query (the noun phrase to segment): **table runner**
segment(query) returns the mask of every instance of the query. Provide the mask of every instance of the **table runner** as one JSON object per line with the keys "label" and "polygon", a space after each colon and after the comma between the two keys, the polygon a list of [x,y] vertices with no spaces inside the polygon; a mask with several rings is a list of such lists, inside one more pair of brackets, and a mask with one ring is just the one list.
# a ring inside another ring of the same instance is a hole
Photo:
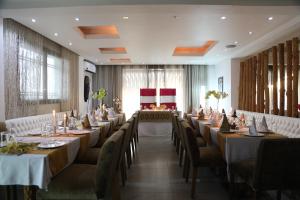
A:
{"label": "table runner", "polygon": [[139,122],[171,122],[172,120],[172,113],[169,111],[140,111],[139,120]]}

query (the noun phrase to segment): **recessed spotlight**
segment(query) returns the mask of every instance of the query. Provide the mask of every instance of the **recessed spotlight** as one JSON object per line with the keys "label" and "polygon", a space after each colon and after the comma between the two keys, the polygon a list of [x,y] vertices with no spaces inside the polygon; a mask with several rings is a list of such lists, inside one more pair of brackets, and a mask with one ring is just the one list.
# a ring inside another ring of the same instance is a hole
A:
{"label": "recessed spotlight", "polygon": [[129,19],[129,17],[127,16],[123,16],[124,21],[125,20]]}
{"label": "recessed spotlight", "polygon": [[69,46],[72,46],[72,42],[69,42]]}
{"label": "recessed spotlight", "polygon": [[222,16],[221,19],[224,20],[228,18],[226,16]]}
{"label": "recessed spotlight", "polygon": [[234,44],[238,44],[238,41],[235,41]]}
{"label": "recessed spotlight", "polygon": [[34,24],[36,21],[36,19],[32,18],[31,20]]}
{"label": "recessed spotlight", "polygon": [[55,35],[57,38],[58,34],[59,33],[54,33],[54,37]]}
{"label": "recessed spotlight", "polygon": [[267,20],[272,21],[273,19],[273,17],[271,16],[267,18],[269,19]]}
{"label": "recessed spotlight", "polygon": [[75,20],[78,21],[80,20],[79,17],[75,17]]}
{"label": "recessed spotlight", "polygon": [[249,31],[248,34],[251,35],[254,33],[251,31]]}

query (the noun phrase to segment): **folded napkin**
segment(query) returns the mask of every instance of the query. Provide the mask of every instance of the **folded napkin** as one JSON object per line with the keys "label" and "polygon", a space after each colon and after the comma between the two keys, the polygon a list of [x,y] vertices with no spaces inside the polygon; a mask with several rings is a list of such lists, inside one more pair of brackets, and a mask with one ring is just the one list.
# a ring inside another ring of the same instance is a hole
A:
{"label": "folded napkin", "polygon": [[264,115],[262,119],[263,120],[259,123],[258,130],[261,132],[268,132],[269,131],[268,126],[266,122],[266,119]]}
{"label": "folded napkin", "polygon": [[213,126],[217,126],[217,117],[215,113],[213,113],[209,116],[209,120],[208,120],[212,127]]}
{"label": "folded napkin", "polygon": [[257,135],[257,130],[256,126],[255,117],[252,118],[252,123],[249,128],[249,134],[252,135]]}
{"label": "folded napkin", "polygon": [[199,120],[203,120],[205,115],[204,114],[203,110],[202,108],[198,114],[198,118]]}
{"label": "folded napkin", "polygon": [[220,131],[223,132],[229,132],[230,130],[230,125],[227,118],[226,114],[223,114],[222,121],[221,122]]}
{"label": "folded napkin", "polygon": [[92,128],[91,127],[90,123],[89,118],[87,113],[82,122],[82,124],[83,128],[90,129],[88,128]]}

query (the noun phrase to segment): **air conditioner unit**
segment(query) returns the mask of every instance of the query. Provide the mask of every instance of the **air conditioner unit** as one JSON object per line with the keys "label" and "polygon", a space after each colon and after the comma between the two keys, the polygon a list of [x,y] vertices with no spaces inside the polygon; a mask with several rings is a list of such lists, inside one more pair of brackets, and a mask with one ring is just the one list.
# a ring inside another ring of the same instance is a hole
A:
{"label": "air conditioner unit", "polygon": [[84,60],[84,65],[83,63],[84,70],[92,73],[96,73],[96,68],[95,64],[94,64],[91,62],[87,60]]}

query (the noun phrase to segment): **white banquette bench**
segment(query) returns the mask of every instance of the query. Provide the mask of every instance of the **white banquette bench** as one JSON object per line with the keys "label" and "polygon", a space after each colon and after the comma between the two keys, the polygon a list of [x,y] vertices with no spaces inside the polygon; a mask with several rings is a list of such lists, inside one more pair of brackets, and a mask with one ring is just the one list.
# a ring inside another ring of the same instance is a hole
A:
{"label": "white banquette bench", "polygon": [[[41,115],[38,115],[25,117],[12,119],[6,120],[5,122],[7,130],[13,130],[11,131],[17,135],[21,135],[28,134],[29,131],[37,130],[41,130],[41,125],[49,123],[50,125],[52,122],[52,114],[45,114]],[[56,117],[57,121],[62,121],[63,119],[63,115],[66,113],[67,113],[69,116],[70,112],[59,112],[60,113],[56,113]]]}
{"label": "white banquette bench", "polygon": [[246,124],[248,125],[252,122],[252,117],[254,116],[256,120],[256,124],[257,124],[262,121],[263,116],[265,116],[268,127],[268,128],[274,132],[281,134],[290,138],[300,138],[300,118],[294,118],[282,116],[267,114],[262,113],[252,112],[241,110],[237,110],[237,115],[239,116],[243,113],[245,116],[246,120]]}

